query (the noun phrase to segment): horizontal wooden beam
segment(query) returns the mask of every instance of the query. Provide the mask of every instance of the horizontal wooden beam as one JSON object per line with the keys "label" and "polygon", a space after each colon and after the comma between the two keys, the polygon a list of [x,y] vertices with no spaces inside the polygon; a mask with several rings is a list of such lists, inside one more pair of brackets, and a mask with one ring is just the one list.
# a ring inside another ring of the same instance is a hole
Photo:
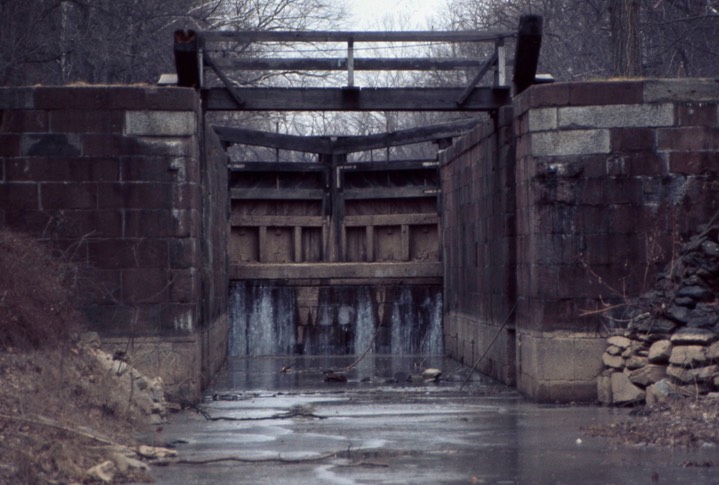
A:
{"label": "horizontal wooden beam", "polygon": [[370,161],[362,161],[354,163],[339,165],[344,172],[362,172],[385,171],[423,170],[436,170],[439,166],[439,162],[435,160],[374,160]]}
{"label": "horizontal wooden beam", "polygon": [[236,200],[315,200],[324,198],[324,191],[316,189],[296,189],[284,188],[280,189],[258,188],[232,188],[230,191],[230,198]]}
{"label": "horizontal wooden beam", "polygon": [[[228,71],[238,70],[271,71],[344,71],[348,69],[348,58],[238,58],[220,61],[216,59],[215,64],[218,68]],[[478,68],[481,64],[477,59],[457,58],[353,58],[353,70],[358,71],[448,71],[462,69]]]}
{"label": "horizontal wooden beam", "polygon": [[325,223],[325,218],[321,216],[280,216],[266,215],[256,216],[236,214],[232,214],[230,218],[230,226],[258,227],[262,226],[267,227],[322,227]]}
{"label": "horizontal wooden beam", "polygon": [[425,142],[458,136],[468,131],[478,123],[477,119],[472,118],[456,122],[415,128],[384,133],[361,136],[302,136],[282,134],[241,128],[217,126],[213,124],[213,129],[223,143],[234,143],[314,153],[331,154],[342,154]]}
{"label": "horizontal wooden beam", "polygon": [[374,42],[489,42],[516,36],[515,32],[498,31],[494,32],[470,31],[199,31],[199,37],[206,42],[225,42],[229,41],[246,43],[251,42]]}
{"label": "horizontal wooden beam", "polygon": [[364,215],[345,216],[343,223],[345,227],[381,226],[416,225],[424,225],[435,224],[439,222],[439,216],[435,213],[428,213],[426,214],[386,214]]}
{"label": "horizontal wooden beam", "polygon": [[462,105],[458,105],[456,101],[463,93],[463,88],[286,88],[235,88],[233,93],[246,102],[240,106],[226,88],[212,88],[203,91],[204,105],[208,111],[235,111],[239,110],[256,111],[492,111],[510,103],[510,90],[506,87],[477,87],[470,92]]}
{"label": "horizontal wooden beam", "polygon": [[265,161],[245,161],[243,162],[231,162],[228,168],[232,172],[270,172],[274,173],[289,172],[315,172],[319,173],[327,171],[327,167],[325,165],[313,162],[287,162]]}
{"label": "horizontal wooden beam", "polygon": [[375,187],[370,188],[354,189],[345,190],[341,192],[343,198],[347,200],[363,200],[386,199],[421,198],[436,197],[439,189],[431,187],[395,187],[391,188]]}
{"label": "horizontal wooden beam", "polygon": [[230,280],[247,280],[270,279],[275,280],[347,278],[362,279],[411,278],[441,278],[443,274],[441,262],[426,262],[387,262],[365,263],[324,263],[320,262],[302,263],[238,263],[230,265]]}
{"label": "horizontal wooden beam", "polygon": [[332,152],[332,144],[329,137],[289,135],[242,128],[228,127],[213,125],[213,129],[218,136],[221,142],[232,144],[240,144],[303,152],[328,154]]}

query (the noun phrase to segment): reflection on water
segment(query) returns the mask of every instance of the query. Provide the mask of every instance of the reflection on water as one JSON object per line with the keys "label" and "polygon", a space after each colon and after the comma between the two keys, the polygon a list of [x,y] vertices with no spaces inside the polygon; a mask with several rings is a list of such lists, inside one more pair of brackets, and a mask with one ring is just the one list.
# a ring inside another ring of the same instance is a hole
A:
{"label": "reflection on water", "polygon": [[[455,385],[465,379],[470,371],[453,360],[439,356],[405,355],[401,356],[381,355],[372,354],[361,358],[357,356],[333,356],[233,357],[229,358],[222,371],[215,377],[209,392],[229,392],[251,390],[302,390],[327,387],[333,389],[338,389],[340,385],[335,383],[324,383],[325,375],[327,371],[340,372],[346,375],[348,382],[341,384],[341,389],[385,385],[415,385],[424,383],[420,376],[425,368],[440,368],[443,372],[443,381],[436,385]],[[473,378],[473,382],[494,383],[490,378],[476,374]]]}

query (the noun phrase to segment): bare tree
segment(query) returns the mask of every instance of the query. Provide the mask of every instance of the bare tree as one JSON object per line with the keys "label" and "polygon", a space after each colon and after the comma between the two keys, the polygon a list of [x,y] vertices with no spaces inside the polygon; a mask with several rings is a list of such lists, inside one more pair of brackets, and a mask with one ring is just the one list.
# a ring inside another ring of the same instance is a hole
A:
{"label": "bare tree", "polygon": [[719,74],[719,36],[719,0],[448,0],[449,11],[446,23],[452,29],[515,29],[520,15],[530,13],[544,16],[544,35],[540,60],[540,71],[549,72],[561,81],[603,78],[614,76],[715,77]]}
{"label": "bare tree", "polygon": [[612,47],[612,75],[626,77],[639,77],[642,73],[641,40],[640,27],[640,0],[610,0],[609,6]]}

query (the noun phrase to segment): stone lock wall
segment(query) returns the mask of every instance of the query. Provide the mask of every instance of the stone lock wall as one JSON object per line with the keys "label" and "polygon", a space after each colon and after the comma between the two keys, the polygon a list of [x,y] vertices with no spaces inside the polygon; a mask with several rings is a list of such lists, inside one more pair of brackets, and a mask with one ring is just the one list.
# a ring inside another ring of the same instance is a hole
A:
{"label": "stone lock wall", "polygon": [[227,265],[222,248],[226,234],[226,163],[212,130],[207,131],[200,114],[198,95],[192,89],[112,86],[108,87],[44,87],[0,89],[0,224],[48,242],[59,256],[79,265],[78,284],[85,297],[84,308],[92,329],[99,332],[107,346],[131,349],[140,368],[163,376],[170,387],[190,397],[198,394],[203,379],[207,380],[224,356],[226,337],[226,285]]}
{"label": "stone lock wall", "polygon": [[[513,109],[516,155],[514,202],[516,206],[516,260],[515,367],[517,388],[537,401],[595,400],[597,395],[596,378],[601,371],[606,336],[612,331],[610,316],[622,318],[616,312],[606,313],[607,305],[621,304],[652,286],[654,276],[672,258],[672,249],[710,219],[719,206],[719,183],[716,178],[719,159],[719,134],[717,108],[719,85],[715,80],[650,80],[626,82],[566,83],[533,87],[515,99]],[[478,303],[468,324],[478,336],[502,323]],[[443,225],[444,247],[458,247],[469,253],[461,228]],[[478,224],[482,219],[470,213],[463,221],[465,227],[478,223],[477,241],[490,241],[498,235],[493,226]],[[450,204],[454,186],[443,187],[444,204]],[[446,335],[459,332],[448,313]],[[487,194],[474,189],[469,196],[480,203]],[[461,264],[448,267],[447,281],[456,276]],[[486,170],[482,157],[473,157],[476,171]],[[511,244],[507,243],[493,256],[499,259]],[[445,172],[457,161],[446,163]]]}
{"label": "stone lock wall", "polygon": [[510,385],[515,385],[515,331],[516,273],[515,166],[512,109],[507,107],[441,154],[443,255],[444,267],[444,335],[446,354],[471,367],[483,356],[476,369]]}

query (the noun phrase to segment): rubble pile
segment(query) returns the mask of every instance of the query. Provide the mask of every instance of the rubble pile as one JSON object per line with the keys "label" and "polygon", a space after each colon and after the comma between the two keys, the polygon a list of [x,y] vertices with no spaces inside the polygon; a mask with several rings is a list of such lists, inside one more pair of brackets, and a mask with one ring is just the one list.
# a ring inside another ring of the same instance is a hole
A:
{"label": "rubble pile", "polygon": [[606,404],[626,405],[645,402],[649,405],[665,401],[668,397],[707,395],[719,398],[719,290],[719,224],[707,226],[681,248],[679,254],[658,277],[655,288],[632,302],[629,324],[618,334],[608,338],[608,346],[602,357],[605,369],[597,380],[599,401]]}

